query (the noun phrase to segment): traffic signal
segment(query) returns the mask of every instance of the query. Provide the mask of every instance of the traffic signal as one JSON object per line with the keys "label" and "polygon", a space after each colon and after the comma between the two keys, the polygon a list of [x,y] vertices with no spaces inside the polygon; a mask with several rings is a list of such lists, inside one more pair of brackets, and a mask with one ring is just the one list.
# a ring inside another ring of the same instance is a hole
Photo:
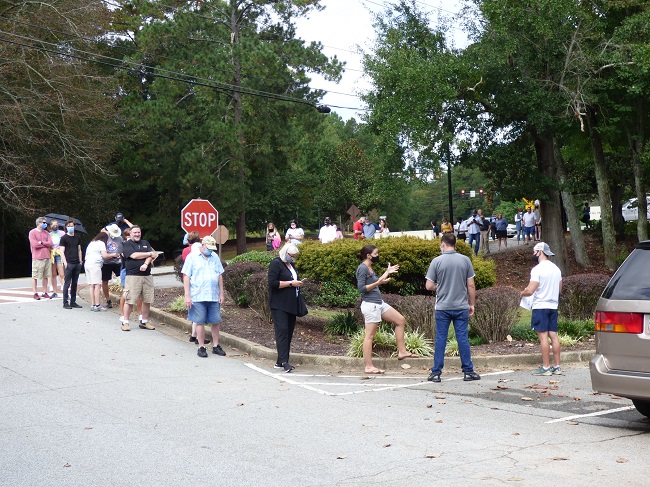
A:
{"label": "traffic signal", "polygon": [[466,192],[465,189],[461,189],[460,192],[461,198],[464,198],[466,196]]}

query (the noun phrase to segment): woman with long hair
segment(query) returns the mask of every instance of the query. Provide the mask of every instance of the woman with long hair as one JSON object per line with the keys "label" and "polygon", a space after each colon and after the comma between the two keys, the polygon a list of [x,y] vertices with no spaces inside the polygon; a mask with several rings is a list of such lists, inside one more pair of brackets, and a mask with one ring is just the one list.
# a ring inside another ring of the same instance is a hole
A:
{"label": "woman with long hair", "polygon": [[372,359],[372,346],[380,321],[386,321],[395,324],[395,334],[398,350],[398,360],[403,360],[409,358],[418,358],[419,356],[408,351],[405,346],[404,336],[405,330],[405,319],[399,312],[383,301],[378,287],[390,281],[389,275],[399,271],[399,265],[390,265],[379,278],[373,269],[373,265],[379,261],[379,254],[376,246],[368,244],[363,247],[357,256],[361,262],[357,269],[356,276],[358,289],[362,294],[361,311],[364,316],[365,324],[365,335],[363,345],[363,353],[365,365],[365,372],[369,374],[382,374],[386,371],[374,367]]}

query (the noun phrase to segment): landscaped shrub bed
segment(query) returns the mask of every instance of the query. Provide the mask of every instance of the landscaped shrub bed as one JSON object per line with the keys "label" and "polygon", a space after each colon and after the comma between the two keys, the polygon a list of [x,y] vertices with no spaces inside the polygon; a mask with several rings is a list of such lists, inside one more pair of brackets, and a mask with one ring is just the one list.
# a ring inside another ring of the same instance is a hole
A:
{"label": "landscaped shrub bed", "polygon": [[576,274],[570,276],[564,277],[562,281],[562,290],[558,309],[559,315],[570,320],[576,320],[593,319],[596,306],[599,298],[610,278],[604,274]]}

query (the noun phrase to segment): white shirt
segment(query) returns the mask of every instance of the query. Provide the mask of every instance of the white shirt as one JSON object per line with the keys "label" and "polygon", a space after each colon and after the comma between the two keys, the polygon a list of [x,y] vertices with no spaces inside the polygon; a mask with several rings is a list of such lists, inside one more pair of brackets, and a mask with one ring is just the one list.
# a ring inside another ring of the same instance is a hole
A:
{"label": "white shirt", "polygon": [[522,219],[525,227],[533,227],[535,222],[535,216],[531,211],[530,213],[526,212],[523,214]]}
{"label": "white shirt", "polygon": [[333,242],[336,238],[336,226],[331,224],[329,226],[325,225],[320,229],[318,237],[322,244]]}
{"label": "white shirt", "polygon": [[557,309],[560,290],[560,283],[562,279],[561,271],[554,263],[549,260],[543,260],[531,270],[531,281],[540,283],[532,296],[532,309]]}
{"label": "white shirt", "polygon": [[103,264],[102,251],[106,253],[106,246],[104,242],[100,240],[94,240],[89,243],[86,250],[85,261],[85,265],[88,267],[101,267]]}
{"label": "white shirt", "polygon": [[285,238],[289,238],[291,243],[296,245],[300,245],[302,242],[302,240],[293,237],[299,237],[304,236],[304,231],[302,228],[298,227],[296,228],[289,228],[286,233]]}

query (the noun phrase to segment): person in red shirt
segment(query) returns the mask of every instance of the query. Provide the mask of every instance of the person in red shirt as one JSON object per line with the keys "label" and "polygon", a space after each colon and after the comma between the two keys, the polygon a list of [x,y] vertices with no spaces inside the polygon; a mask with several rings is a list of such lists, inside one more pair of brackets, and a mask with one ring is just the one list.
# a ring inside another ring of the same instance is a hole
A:
{"label": "person in red shirt", "polygon": [[357,221],[353,223],[354,239],[360,240],[359,239],[363,240],[364,239],[363,232],[363,225],[365,221],[365,217],[360,217]]}
{"label": "person in red shirt", "polygon": [[[47,229],[48,226],[46,217],[40,217],[35,220],[36,226],[29,233],[29,239],[32,258],[32,289],[35,301],[42,298],[51,299],[52,297],[47,294],[48,284],[48,279],[51,272],[50,250],[53,245],[52,239]],[[43,294],[39,297],[37,290],[37,282],[39,278],[42,280],[43,288]]]}

